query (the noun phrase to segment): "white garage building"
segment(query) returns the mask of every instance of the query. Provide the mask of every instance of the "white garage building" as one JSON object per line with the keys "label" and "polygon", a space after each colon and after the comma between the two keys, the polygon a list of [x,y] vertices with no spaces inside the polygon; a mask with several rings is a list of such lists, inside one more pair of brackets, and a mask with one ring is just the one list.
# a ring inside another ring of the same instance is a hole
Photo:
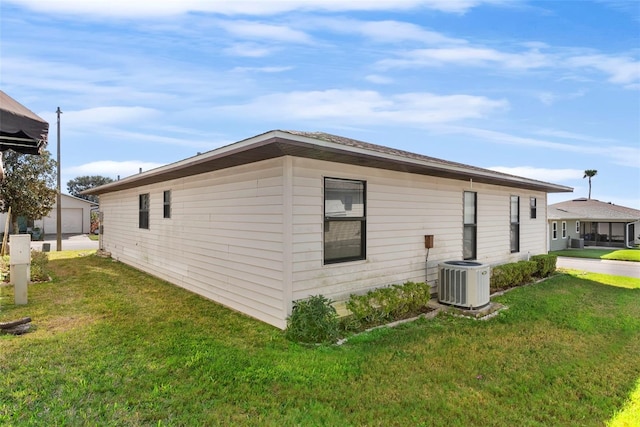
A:
{"label": "white garage building", "polygon": [[[61,194],[61,220],[62,234],[86,234],[90,233],[90,215],[91,209],[95,204],[86,200],[69,195]],[[54,207],[48,216],[38,220],[34,220],[33,226],[41,228],[46,235],[53,234],[57,234],[57,205],[54,203]]]}
{"label": "white garage building", "polygon": [[[62,206],[61,208],[62,234],[89,234],[91,225],[90,213],[92,209],[97,209],[97,204],[91,202],[86,200],[65,194],[61,194],[61,200]],[[27,230],[35,228],[40,228],[46,235],[57,234],[57,205],[55,202],[49,216],[40,219],[30,220],[24,223]],[[3,231],[7,220],[7,213],[0,213],[0,223],[2,226],[1,232]],[[10,232],[14,232],[12,224],[9,224]],[[26,232],[21,227],[21,232]]]}

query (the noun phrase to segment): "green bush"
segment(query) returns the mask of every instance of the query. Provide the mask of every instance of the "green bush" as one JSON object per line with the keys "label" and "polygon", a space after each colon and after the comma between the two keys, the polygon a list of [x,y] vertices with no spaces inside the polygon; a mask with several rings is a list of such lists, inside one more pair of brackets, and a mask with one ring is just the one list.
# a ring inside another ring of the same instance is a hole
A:
{"label": "green bush", "polygon": [[285,331],[285,336],[290,340],[305,343],[335,343],[339,337],[339,322],[336,310],[332,303],[334,302],[321,295],[316,295],[303,300],[294,301],[291,315],[287,318],[287,327]]}
{"label": "green bush", "polygon": [[431,297],[429,284],[424,283],[407,282],[402,285],[393,285],[389,287],[374,289],[362,295],[352,294],[346,304],[346,308],[353,314],[349,320],[352,326],[354,322],[365,325],[379,324],[404,318],[412,314],[417,314],[425,309]]}
{"label": "green bush", "polygon": [[537,270],[535,275],[542,278],[547,277],[554,273],[556,270],[557,256],[550,254],[543,254],[539,255],[535,255],[531,257],[531,261],[537,262]]}
{"label": "green bush", "polygon": [[[48,265],[49,260],[48,258],[48,254],[40,251],[31,251],[30,280],[34,282],[48,281],[50,273]],[[10,281],[10,257],[8,255],[0,258],[0,281]]]}
{"label": "green bush", "polygon": [[36,282],[49,280],[48,255],[46,252],[36,251],[31,251],[31,264],[30,269],[31,281]]}
{"label": "green bush", "polygon": [[537,262],[533,261],[520,261],[513,263],[509,263],[496,266],[491,269],[491,274],[490,285],[491,291],[499,290],[517,286],[531,282],[538,268]]}

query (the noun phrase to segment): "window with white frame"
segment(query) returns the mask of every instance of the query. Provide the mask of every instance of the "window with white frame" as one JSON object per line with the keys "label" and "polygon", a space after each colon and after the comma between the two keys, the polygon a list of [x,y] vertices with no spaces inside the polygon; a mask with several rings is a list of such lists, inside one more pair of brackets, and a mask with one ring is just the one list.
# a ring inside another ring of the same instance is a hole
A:
{"label": "window with white frame", "polygon": [[567,225],[566,221],[562,221],[562,239],[566,239],[567,237]]}
{"label": "window with white frame", "polygon": [[577,220],[576,223],[576,233],[578,236],[579,238],[581,231],[581,225],[579,220]]}
{"label": "window with white frame", "polygon": [[327,264],[366,259],[366,181],[332,178],[324,178],[324,263]]}
{"label": "window with white frame", "polygon": [[467,260],[476,259],[477,243],[477,192],[464,192],[463,207],[463,259]]}
{"label": "window with white frame", "polygon": [[558,234],[558,228],[557,223],[558,222],[554,221],[552,223],[552,240],[557,240]]}
{"label": "window with white frame", "polygon": [[519,196],[511,196],[510,199],[510,249],[512,253],[519,252],[520,248],[519,247],[520,234],[519,223],[520,219],[519,208]]}

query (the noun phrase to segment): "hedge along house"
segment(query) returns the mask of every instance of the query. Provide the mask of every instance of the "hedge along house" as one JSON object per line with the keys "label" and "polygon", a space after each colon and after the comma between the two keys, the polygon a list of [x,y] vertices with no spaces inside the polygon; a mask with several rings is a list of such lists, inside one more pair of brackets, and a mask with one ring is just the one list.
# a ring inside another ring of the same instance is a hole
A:
{"label": "hedge along house", "polygon": [[[409,281],[427,281],[435,287],[440,261],[467,259],[492,264],[508,262],[547,252],[546,225],[546,201],[548,192],[571,192],[570,188],[410,153],[328,134],[275,130],[187,159],[85,191],[99,196],[102,219],[101,248],[116,259],[270,324],[284,329],[293,301],[320,294],[338,301],[376,287]],[[432,236],[433,248],[425,248],[425,236]]]}
{"label": "hedge along house", "polygon": [[550,250],[560,250],[572,247],[594,246],[611,247],[632,247],[640,242],[640,210],[599,201],[594,199],[579,198],[550,205],[548,213],[549,229],[549,244]]}

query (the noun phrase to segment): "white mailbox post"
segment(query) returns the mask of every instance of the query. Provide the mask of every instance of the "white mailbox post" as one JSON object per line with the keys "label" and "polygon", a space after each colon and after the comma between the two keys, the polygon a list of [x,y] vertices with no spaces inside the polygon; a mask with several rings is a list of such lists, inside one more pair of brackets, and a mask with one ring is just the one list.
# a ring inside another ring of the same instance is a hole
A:
{"label": "white mailbox post", "polygon": [[19,234],[17,235],[10,235],[10,280],[14,287],[14,296],[16,305],[25,305],[28,301],[28,284],[30,280],[30,272],[31,250],[30,246],[31,238],[30,234]]}

